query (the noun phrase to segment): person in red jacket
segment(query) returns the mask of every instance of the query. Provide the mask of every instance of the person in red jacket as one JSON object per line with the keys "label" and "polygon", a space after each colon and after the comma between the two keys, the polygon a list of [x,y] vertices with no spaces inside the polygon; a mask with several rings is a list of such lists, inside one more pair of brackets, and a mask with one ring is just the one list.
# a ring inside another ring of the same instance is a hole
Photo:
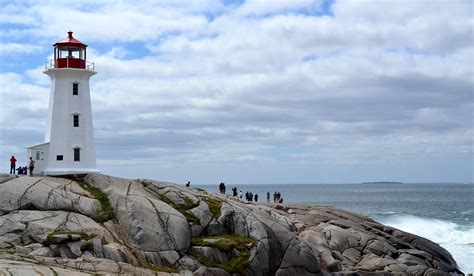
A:
{"label": "person in red jacket", "polygon": [[14,175],[16,171],[16,161],[17,161],[15,157],[13,155],[10,159],[10,174],[12,174],[12,170]]}

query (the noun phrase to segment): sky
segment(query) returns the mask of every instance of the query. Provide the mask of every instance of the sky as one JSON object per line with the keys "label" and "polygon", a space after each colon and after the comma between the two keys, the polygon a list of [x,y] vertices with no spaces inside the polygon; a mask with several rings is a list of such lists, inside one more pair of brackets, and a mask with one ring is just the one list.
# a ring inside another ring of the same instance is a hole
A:
{"label": "sky", "polygon": [[51,79],[43,73],[45,62],[52,58],[53,44],[66,37],[69,30],[74,32],[73,36],[88,45],[88,61],[94,62],[97,73],[90,81],[98,169],[105,174],[130,178],[148,178],[181,183],[354,183],[370,181],[435,182],[473,182],[474,158],[473,98],[474,14],[473,2],[469,0],[346,0],[342,1],[320,0],[264,1],[260,0],[138,1],[97,0],[75,1],[16,1],[0,0],[0,160],[4,160],[0,170],[7,173],[11,154],[26,165],[26,147],[44,142]]}

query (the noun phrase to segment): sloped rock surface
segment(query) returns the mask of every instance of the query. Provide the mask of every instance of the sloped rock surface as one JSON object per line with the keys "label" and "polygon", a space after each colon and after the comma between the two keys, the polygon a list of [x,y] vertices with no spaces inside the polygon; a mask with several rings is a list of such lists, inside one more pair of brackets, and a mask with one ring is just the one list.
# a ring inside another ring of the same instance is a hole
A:
{"label": "sloped rock surface", "polygon": [[0,214],[15,210],[23,209],[52,210],[59,210],[72,211],[86,215],[91,216],[100,210],[100,203],[95,199],[86,191],[81,188],[76,182],[66,179],[56,178],[18,177],[6,182],[0,183],[0,193],[2,196],[0,203]]}
{"label": "sloped rock surface", "polygon": [[122,179],[101,175],[90,175],[86,177],[86,181],[99,188],[106,193],[114,207],[117,223],[114,227],[120,240],[124,241],[134,252],[137,257],[143,262],[147,262],[167,266],[174,266],[176,262],[180,259],[189,248],[191,233],[188,221],[182,214],[164,202],[160,200],[146,189],[142,184],[136,181]]}
{"label": "sloped rock surface", "polygon": [[[36,177],[14,177],[0,174],[0,275],[86,275],[95,273],[145,275],[164,275],[170,272],[167,268],[181,275],[403,275],[442,275],[461,273],[449,252],[429,240],[383,225],[363,216],[328,206],[315,205],[275,206],[249,203],[236,198],[209,193],[203,190],[187,188],[170,183],[148,180],[130,180],[98,174],[91,174],[80,178]],[[102,212],[105,200],[86,191],[84,184],[98,189],[105,195],[113,210],[113,216],[106,221],[98,220],[96,214]]]}

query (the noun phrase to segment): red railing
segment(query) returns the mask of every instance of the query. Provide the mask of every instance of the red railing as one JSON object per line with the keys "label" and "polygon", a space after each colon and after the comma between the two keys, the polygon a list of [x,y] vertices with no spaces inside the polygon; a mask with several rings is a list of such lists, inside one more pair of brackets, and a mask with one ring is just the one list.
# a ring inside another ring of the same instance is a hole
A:
{"label": "red railing", "polygon": [[45,63],[45,70],[52,69],[64,68],[68,68],[85,69],[94,71],[95,65],[96,64],[81,59],[75,58],[59,58],[55,60],[50,60]]}

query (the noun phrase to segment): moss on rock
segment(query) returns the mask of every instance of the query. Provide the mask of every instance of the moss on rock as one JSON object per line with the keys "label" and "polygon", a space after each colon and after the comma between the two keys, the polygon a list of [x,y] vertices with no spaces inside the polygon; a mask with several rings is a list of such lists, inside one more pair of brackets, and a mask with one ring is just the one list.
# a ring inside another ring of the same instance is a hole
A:
{"label": "moss on rock", "polygon": [[75,237],[73,236],[78,236],[83,240],[87,241],[96,237],[98,235],[93,234],[89,235],[83,232],[79,231],[56,230],[55,230],[54,231],[48,234],[46,240],[42,243],[46,246],[48,246],[52,244],[56,244],[53,241],[55,235],[66,235],[69,239],[68,241],[73,239]]}
{"label": "moss on rock", "polygon": [[[220,268],[230,273],[242,272],[250,267],[249,259],[250,257],[250,250],[256,243],[256,241],[248,237],[227,234],[225,235],[206,237],[200,237],[192,238],[191,243],[194,246],[214,247],[226,253],[231,257],[229,261],[221,264],[217,264],[205,256],[196,252],[190,252],[195,257],[204,265],[208,267],[215,267]],[[235,255],[233,250],[237,250],[240,254]]]}
{"label": "moss on rock", "polygon": [[104,222],[110,220],[115,219],[115,214],[112,206],[109,199],[106,194],[98,188],[94,187],[90,185],[84,181],[84,175],[70,175],[61,177],[76,181],[81,187],[92,195],[96,199],[100,202],[102,211],[90,217],[97,222]]}
{"label": "moss on rock", "polygon": [[[178,211],[185,216],[188,221],[195,224],[199,224],[200,222],[199,218],[198,218],[193,214],[188,211],[191,209],[199,205],[194,203],[191,199],[187,198],[183,199],[185,203],[183,204],[177,204],[174,202],[164,194],[157,192],[153,192],[153,194],[157,195],[161,201],[162,201],[174,208],[174,209]],[[147,180],[141,179],[136,180],[143,185],[145,189],[149,190],[150,189],[146,189],[151,185],[152,185],[152,182]]]}
{"label": "moss on rock", "polygon": [[201,200],[205,201],[208,205],[211,212],[212,213],[214,218],[216,218],[220,217],[221,213],[222,203],[224,201],[213,198],[207,197],[201,197]]}
{"label": "moss on rock", "polygon": [[165,195],[163,194],[157,193],[160,199],[161,200],[169,205],[178,211],[185,216],[188,221],[189,222],[194,223],[199,225],[200,221],[195,215],[188,211],[191,209],[197,206],[197,205],[193,203],[190,199],[185,199],[185,204],[177,204],[175,203]]}

